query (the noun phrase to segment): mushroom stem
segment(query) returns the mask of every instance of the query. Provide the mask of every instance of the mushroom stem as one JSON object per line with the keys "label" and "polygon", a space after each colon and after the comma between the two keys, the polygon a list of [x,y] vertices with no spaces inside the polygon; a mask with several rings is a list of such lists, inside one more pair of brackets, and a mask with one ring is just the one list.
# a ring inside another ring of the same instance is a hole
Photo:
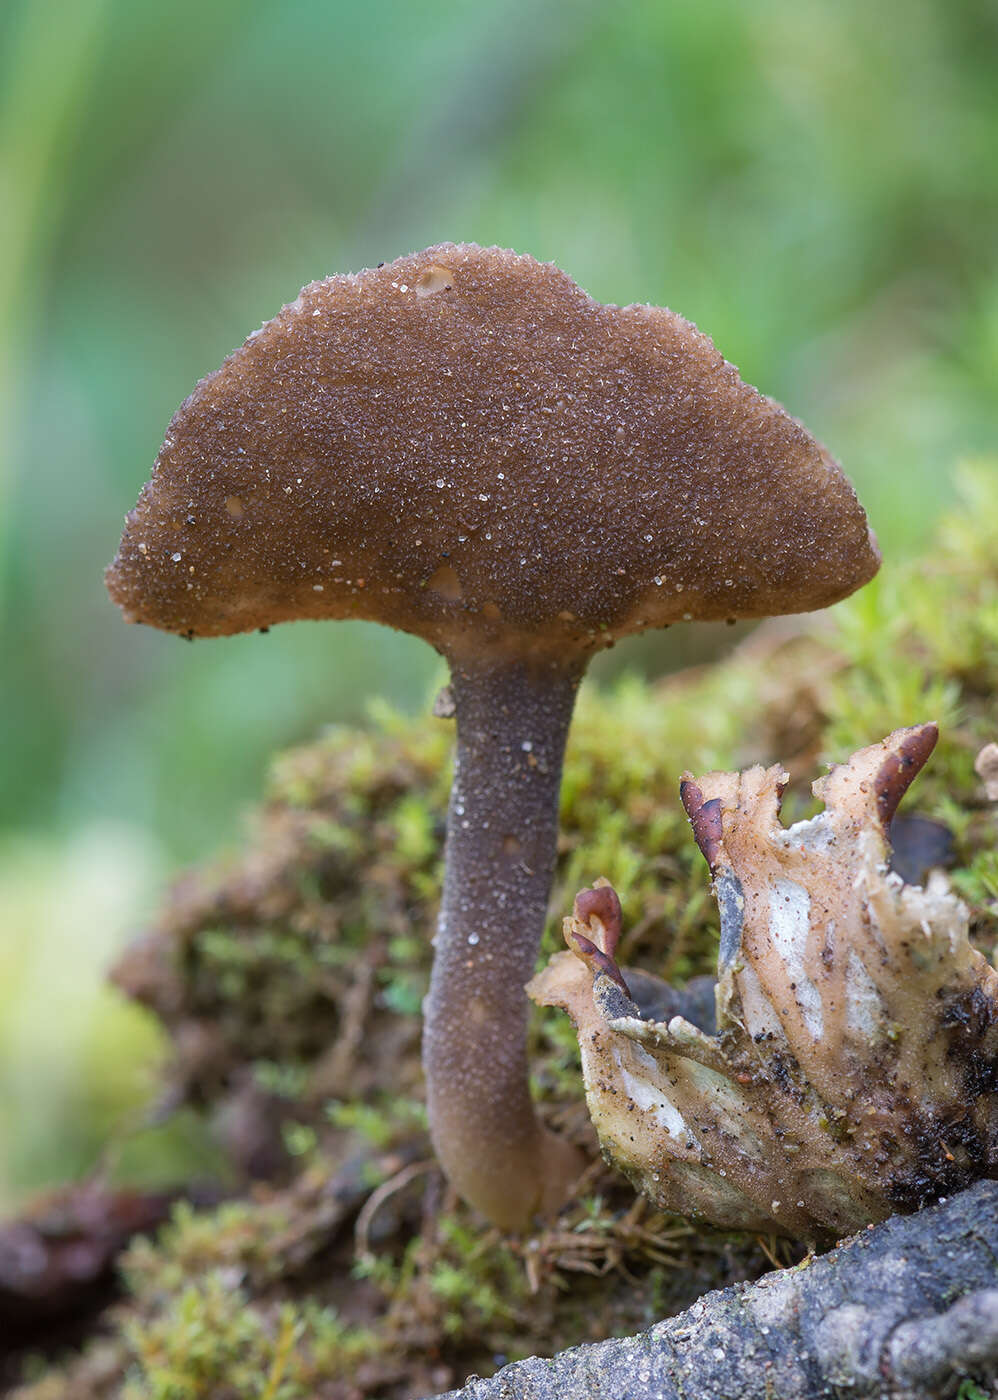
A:
{"label": "mushroom stem", "polygon": [[431,983],[425,1005],[424,1058],[431,1135],[440,1163],[458,1192],[503,1229],[527,1228],[535,1212],[561,1204],[584,1163],[575,1149],[540,1126],[529,1093],[526,1050],[527,1001],[524,988],[533,973],[545,922],[556,853],[559,795],[564,748],[583,664],[492,657],[452,662],[452,684],[457,720],[457,753],[448,817],[444,884]]}

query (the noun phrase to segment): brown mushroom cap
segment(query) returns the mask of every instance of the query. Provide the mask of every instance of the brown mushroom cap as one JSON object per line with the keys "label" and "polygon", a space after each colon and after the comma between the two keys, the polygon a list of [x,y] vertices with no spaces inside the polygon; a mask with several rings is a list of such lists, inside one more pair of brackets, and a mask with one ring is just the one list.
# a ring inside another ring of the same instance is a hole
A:
{"label": "brown mushroom cap", "polygon": [[626,633],[683,619],[754,617],[825,607],[869,580],[879,564],[878,552],[852,487],[827,453],[783,408],[747,385],[696,327],[665,308],[598,304],[556,267],[497,249],[444,244],[376,269],[313,283],[203,381],[178,410],[107,575],[109,591],[128,619],[196,637],[229,634],[300,618],[367,618],[418,633],[448,651],[474,628],[477,646],[549,637],[584,650]]}

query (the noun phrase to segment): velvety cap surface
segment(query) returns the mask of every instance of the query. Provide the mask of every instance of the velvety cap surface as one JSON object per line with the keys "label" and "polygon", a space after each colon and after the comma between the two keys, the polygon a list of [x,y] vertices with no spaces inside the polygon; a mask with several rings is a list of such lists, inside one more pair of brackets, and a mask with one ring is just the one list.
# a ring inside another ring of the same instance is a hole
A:
{"label": "velvety cap surface", "polygon": [[175,416],[107,575],[109,591],[129,619],[188,635],[224,635],[296,618],[368,617],[447,643],[474,627],[496,638],[551,632],[579,645],[684,618],[755,617],[822,607],[870,579],[880,560],[855,493],[832,458],[778,405],[747,385],[696,327],[664,308],[597,304],[556,267],[501,250],[442,244],[371,271],[314,282],[195,388]]}

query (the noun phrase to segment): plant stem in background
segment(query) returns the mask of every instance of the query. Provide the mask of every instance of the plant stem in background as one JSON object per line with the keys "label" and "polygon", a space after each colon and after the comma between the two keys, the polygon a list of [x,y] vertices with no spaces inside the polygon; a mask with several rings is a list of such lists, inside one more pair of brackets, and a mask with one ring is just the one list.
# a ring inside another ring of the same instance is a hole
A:
{"label": "plant stem in background", "polygon": [[14,20],[0,79],[0,564],[4,559],[9,481],[19,428],[20,380],[32,345],[28,325],[32,321],[46,257],[57,225],[62,185],[59,173],[72,152],[81,107],[85,103],[93,76],[108,0],[75,0],[69,7],[56,0],[34,0],[23,5],[19,23]]}

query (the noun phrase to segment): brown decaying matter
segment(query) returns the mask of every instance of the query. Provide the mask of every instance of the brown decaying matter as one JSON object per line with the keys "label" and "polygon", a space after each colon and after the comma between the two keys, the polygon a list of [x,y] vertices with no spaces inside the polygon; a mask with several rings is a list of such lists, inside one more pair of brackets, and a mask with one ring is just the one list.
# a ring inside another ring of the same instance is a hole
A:
{"label": "brown decaying matter", "polygon": [[192,636],[224,635],[298,618],[369,618],[418,633],[453,651],[473,618],[476,651],[514,631],[554,630],[558,645],[589,650],[618,635],[684,618],[759,617],[826,606],[872,577],[880,560],[853,490],[831,458],[781,407],[742,381],[705,335],[672,311],[650,306],[611,307],[594,301],[555,266],[496,249],[444,244],[376,269],[313,283],[201,383],[178,410],[107,575],[109,591],[129,619]]}
{"label": "brown decaying matter", "polygon": [[535,1000],[565,1007],[577,1024],[589,1105],[604,1151],[656,1205],[726,1226],[773,1230],[799,1237],[839,1236],[898,1210],[911,1210],[982,1177],[998,1175],[998,973],[967,941],[968,912],[936,871],[924,887],[908,886],[888,870],[887,823],[936,742],[936,727],[930,724],[894,732],[813,784],[826,807],[818,816],[785,829],[778,818],[784,775],[778,767],[684,779],[683,796],[699,844],[712,869],[721,919],[716,1036],[677,1016],[664,1023],[645,1021],[615,977],[579,948],[580,935],[607,951],[602,923],[584,895],[565,931],[572,953],[558,954],[530,986]]}

